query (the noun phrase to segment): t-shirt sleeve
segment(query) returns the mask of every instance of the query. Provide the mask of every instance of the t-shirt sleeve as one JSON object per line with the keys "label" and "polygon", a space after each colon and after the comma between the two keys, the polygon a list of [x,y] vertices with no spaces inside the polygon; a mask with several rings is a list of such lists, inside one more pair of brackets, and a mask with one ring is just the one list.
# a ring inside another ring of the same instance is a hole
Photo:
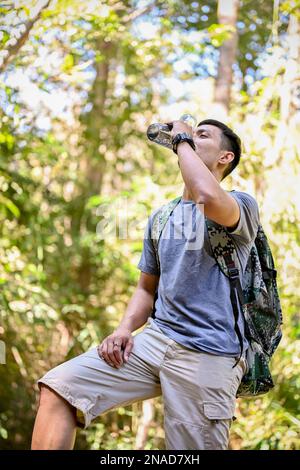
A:
{"label": "t-shirt sleeve", "polygon": [[253,197],[246,193],[240,192],[231,192],[231,195],[235,198],[239,205],[240,209],[240,216],[239,221],[237,227],[233,231],[227,230],[230,235],[238,241],[242,241],[246,243],[250,243],[256,238],[259,222],[259,212],[258,205],[256,201]]}
{"label": "t-shirt sleeve", "polygon": [[160,273],[156,258],[155,250],[151,236],[151,227],[153,218],[152,214],[148,219],[144,234],[143,249],[140,260],[137,266],[141,271],[151,274],[155,275],[159,275]]}

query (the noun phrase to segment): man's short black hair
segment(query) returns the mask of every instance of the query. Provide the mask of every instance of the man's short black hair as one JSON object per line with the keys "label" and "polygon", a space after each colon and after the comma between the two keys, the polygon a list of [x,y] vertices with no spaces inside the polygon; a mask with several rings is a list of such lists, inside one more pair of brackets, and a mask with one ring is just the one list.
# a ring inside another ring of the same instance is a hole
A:
{"label": "man's short black hair", "polygon": [[237,134],[232,131],[228,126],[221,122],[217,120],[211,119],[207,119],[200,122],[197,126],[198,127],[201,125],[211,125],[219,128],[222,132],[222,138],[221,142],[224,150],[227,150],[233,152],[234,158],[226,167],[224,172],[222,178],[223,179],[232,172],[239,163],[241,155],[241,140]]}

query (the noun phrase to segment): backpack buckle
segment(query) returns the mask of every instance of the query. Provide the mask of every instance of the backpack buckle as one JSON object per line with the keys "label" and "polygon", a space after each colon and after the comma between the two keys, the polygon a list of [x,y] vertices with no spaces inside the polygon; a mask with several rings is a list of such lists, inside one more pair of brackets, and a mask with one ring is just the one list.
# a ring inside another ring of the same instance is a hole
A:
{"label": "backpack buckle", "polygon": [[237,279],[239,276],[239,271],[236,267],[232,268],[234,267],[228,267],[229,278],[230,277],[232,279]]}

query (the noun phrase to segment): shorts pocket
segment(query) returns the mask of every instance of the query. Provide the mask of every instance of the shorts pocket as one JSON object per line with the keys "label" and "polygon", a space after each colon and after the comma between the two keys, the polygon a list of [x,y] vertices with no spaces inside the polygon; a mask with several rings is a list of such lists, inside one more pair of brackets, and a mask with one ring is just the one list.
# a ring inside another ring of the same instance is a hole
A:
{"label": "shorts pocket", "polygon": [[230,401],[223,401],[221,402],[206,402],[203,404],[204,408],[204,415],[205,415],[207,419],[214,421],[226,419],[232,419],[234,414],[235,408],[235,403],[234,403]]}
{"label": "shorts pocket", "polygon": [[237,366],[233,369],[232,370],[232,381],[230,390],[230,394],[234,397],[236,397],[238,389],[242,380],[243,376],[247,373],[248,369],[248,364],[247,360],[244,356],[242,357],[241,357],[239,362]]}
{"label": "shorts pocket", "polygon": [[229,432],[231,424],[234,418],[235,402],[231,401],[224,401],[220,402],[204,402],[204,414],[207,420],[203,434],[205,450],[227,450],[229,441]]}

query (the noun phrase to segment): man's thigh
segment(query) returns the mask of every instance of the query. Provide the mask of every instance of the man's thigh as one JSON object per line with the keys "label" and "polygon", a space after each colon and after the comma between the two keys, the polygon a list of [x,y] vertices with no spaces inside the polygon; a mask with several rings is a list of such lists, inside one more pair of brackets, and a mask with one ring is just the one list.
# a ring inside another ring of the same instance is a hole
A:
{"label": "man's thigh", "polygon": [[236,399],[236,392],[246,368],[246,366],[242,359],[234,369],[235,359],[175,348],[173,357],[166,360],[160,374],[162,391],[164,399],[166,443],[166,448],[171,449],[224,450],[228,448],[229,432],[234,414]]}
{"label": "man's thigh", "polygon": [[157,396],[161,394],[161,390],[159,378],[159,367],[166,349],[167,345],[159,334],[151,328],[147,327],[141,332],[134,336],[134,346],[128,362],[118,369],[112,367],[99,357],[96,347],[54,368],[44,375],[37,383],[44,384],[54,390],[77,409],[78,424],[85,427],[96,417],[112,409]]}

